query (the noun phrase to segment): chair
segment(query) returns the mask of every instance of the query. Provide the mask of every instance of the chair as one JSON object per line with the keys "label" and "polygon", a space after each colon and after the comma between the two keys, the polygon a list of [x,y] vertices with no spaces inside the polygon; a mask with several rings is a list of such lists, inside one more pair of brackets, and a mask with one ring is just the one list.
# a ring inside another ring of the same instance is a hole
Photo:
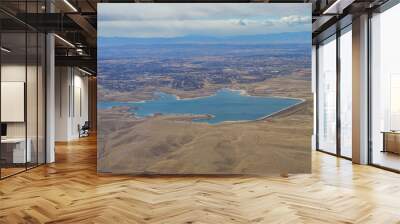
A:
{"label": "chair", "polygon": [[79,134],[79,138],[84,137],[90,136],[89,135],[90,125],[89,121],[85,121],[84,125],[81,128],[79,124],[78,126]]}

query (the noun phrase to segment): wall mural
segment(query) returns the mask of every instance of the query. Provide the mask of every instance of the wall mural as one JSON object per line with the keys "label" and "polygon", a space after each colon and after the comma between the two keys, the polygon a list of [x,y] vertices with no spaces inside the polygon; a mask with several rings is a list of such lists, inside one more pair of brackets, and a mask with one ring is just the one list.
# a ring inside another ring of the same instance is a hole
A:
{"label": "wall mural", "polygon": [[311,92],[311,4],[222,3],[204,4],[183,3],[173,4],[119,4],[103,3],[98,5],[98,130],[98,172],[122,174],[248,174],[263,175],[277,173],[311,173],[311,139],[313,119],[313,96]]}

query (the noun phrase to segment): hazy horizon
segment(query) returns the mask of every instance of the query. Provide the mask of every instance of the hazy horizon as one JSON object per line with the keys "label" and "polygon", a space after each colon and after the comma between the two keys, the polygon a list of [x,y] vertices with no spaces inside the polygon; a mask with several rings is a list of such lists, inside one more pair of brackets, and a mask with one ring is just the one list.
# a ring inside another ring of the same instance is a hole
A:
{"label": "hazy horizon", "polygon": [[191,34],[176,36],[169,36],[163,37],[165,36],[155,37],[138,37],[134,36],[130,37],[131,36],[126,37],[122,36],[99,36],[99,38],[107,38],[136,39],[172,39],[177,38],[196,37],[203,37],[221,39],[235,37],[240,37],[259,36],[267,36],[285,34],[300,34],[311,33],[307,31],[299,31],[297,32],[287,32],[271,33],[263,34],[243,35],[209,35],[195,34]]}
{"label": "hazy horizon", "polygon": [[220,44],[227,45],[225,44],[243,45],[266,44],[311,44],[311,40],[312,40],[310,32],[286,32],[282,33],[268,34],[246,35],[223,36],[203,35],[195,35],[193,34],[184,36],[172,37],[120,37],[116,36],[104,37],[98,37],[98,45],[102,47],[113,46],[122,46],[120,45],[130,46],[148,44],[152,45],[155,44],[159,45],[160,44]]}
{"label": "hazy horizon", "polygon": [[306,3],[296,4],[264,3],[192,3],[188,4],[184,3],[179,3],[163,4],[159,3],[145,4],[120,4],[100,3],[98,7],[98,15],[99,37],[151,38],[171,38],[197,35],[218,37],[231,36],[265,35],[292,32],[311,32],[311,5]]}

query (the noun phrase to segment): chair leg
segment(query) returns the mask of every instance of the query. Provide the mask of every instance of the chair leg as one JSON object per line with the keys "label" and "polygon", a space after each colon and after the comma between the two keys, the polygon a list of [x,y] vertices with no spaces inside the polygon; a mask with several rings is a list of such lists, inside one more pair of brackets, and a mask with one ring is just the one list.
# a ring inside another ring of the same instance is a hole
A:
{"label": "chair leg", "polygon": [[281,177],[288,178],[289,176],[290,175],[286,172],[282,172],[280,175]]}

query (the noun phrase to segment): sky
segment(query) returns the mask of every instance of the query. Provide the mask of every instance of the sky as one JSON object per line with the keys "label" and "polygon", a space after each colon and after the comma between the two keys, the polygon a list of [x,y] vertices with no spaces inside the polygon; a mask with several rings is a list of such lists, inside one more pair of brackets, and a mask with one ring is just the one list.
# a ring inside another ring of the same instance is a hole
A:
{"label": "sky", "polygon": [[311,32],[311,4],[305,3],[236,3],[143,3],[100,3],[98,6],[98,35],[102,37],[139,37],[143,38],[152,37],[173,37],[194,35],[219,36],[257,35],[262,34],[289,32],[297,32],[304,31]]}

